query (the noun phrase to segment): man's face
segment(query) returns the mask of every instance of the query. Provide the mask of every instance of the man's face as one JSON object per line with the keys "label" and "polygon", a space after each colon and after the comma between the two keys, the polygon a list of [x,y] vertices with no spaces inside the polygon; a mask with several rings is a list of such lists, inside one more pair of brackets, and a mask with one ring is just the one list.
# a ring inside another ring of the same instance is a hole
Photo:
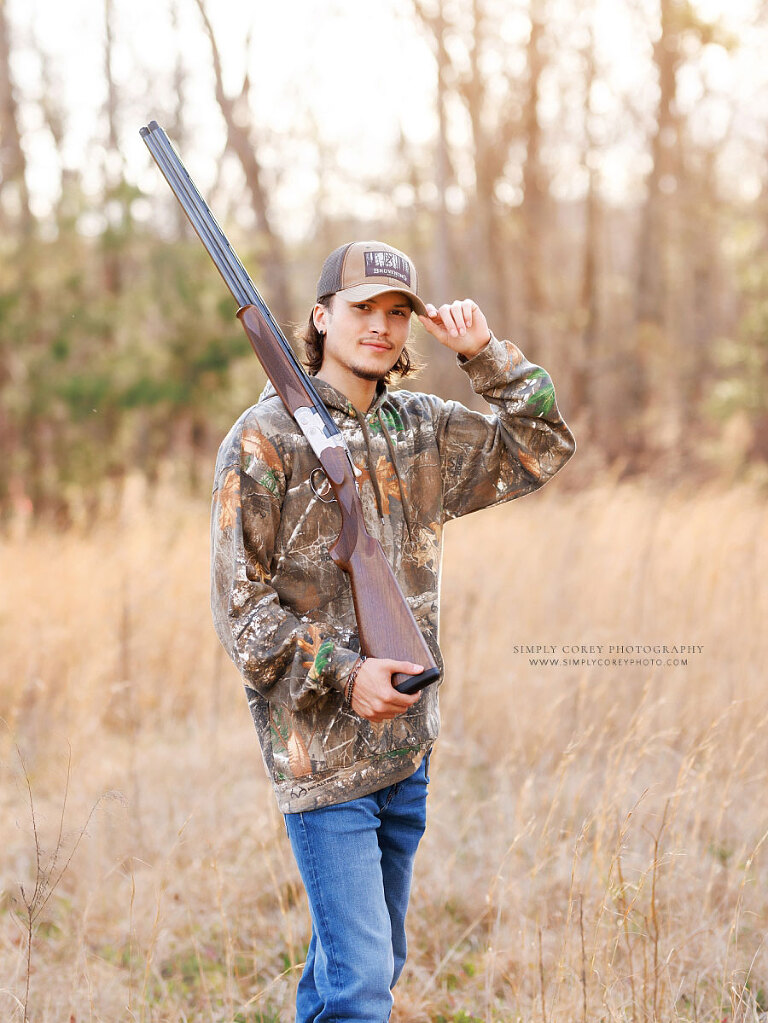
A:
{"label": "man's face", "polygon": [[407,296],[397,292],[388,292],[364,301],[351,303],[338,294],[333,296],[329,309],[317,304],[314,311],[315,325],[325,333],[324,355],[321,369],[343,374],[349,373],[361,379],[378,381],[384,378],[397,362],[408,339],[412,309]]}

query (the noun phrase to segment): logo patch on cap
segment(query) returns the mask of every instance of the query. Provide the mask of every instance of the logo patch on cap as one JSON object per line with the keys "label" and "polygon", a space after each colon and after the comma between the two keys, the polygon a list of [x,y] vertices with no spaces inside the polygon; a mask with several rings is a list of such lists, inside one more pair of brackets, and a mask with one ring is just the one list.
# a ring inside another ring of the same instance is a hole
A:
{"label": "logo patch on cap", "polygon": [[410,266],[407,260],[400,255],[390,251],[364,251],[365,267],[365,277],[385,276],[397,279],[407,286],[411,287],[411,277]]}

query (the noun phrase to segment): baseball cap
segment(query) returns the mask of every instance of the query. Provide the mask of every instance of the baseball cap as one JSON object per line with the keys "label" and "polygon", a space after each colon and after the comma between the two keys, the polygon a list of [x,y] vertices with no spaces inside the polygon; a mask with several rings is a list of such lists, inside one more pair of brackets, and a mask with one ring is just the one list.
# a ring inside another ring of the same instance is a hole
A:
{"label": "baseball cap", "polygon": [[338,293],[346,300],[352,302],[365,300],[387,292],[399,292],[407,295],[415,312],[427,316],[425,304],[418,296],[418,277],[414,264],[408,256],[399,250],[380,241],[370,240],[344,244],[335,250],[325,259],[317,287],[317,300]]}

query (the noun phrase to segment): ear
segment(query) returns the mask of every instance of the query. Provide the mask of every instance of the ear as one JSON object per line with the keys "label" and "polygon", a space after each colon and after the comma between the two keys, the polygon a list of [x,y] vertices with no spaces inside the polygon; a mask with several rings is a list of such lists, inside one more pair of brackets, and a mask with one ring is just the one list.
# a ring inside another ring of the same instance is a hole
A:
{"label": "ear", "polygon": [[330,309],[324,305],[318,303],[314,306],[313,313],[313,321],[318,332],[324,335],[327,333],[329,319],[331,314]]}

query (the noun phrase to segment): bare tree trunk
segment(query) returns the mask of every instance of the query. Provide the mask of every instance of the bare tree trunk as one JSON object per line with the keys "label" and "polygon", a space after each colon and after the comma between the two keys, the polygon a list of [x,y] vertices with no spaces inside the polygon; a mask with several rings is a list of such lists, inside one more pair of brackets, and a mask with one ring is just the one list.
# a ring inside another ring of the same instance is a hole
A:
{"label": "bare tree trunk", "polygon": [[462,91],[469,112],[474,148],[476,214],[473,250],[476,267],[481,268],[480,303],[487,312],[490,322],[497,325],[496,329],[507,334],[511,314],[507,274],[508,260],[504,247],[499,207],[495,195],[496,185],[503,170],[508,149],[501,130],[489,132],[484,122],[487,103],[487,86],[482,65],[486,43],[487,19],[482,0],[471,0],[474,24],[470,52],[470,76]]}
{"label": "bare tree trunk", "polygon": [[[186,123],[185,119],[186,101],[186,89],[188,76],[183,59],[183,46],[179,46],[176,56],[173,75],[173,92],[175,99],[171,123],[172,136],[176,142],[180,152],[184,152],[186,148]],[[194,232],[180,204],[174,203],[177,228],[179,237],[192,237]],[[178,17],[179,7],[178,0],[172,0],[170,9],[171,23],[175,37],[179,39],[179,22]]]}
{"label": "bare tree trunk", "polygon": [[[124,161],[120,150],[118,132],[118,91],[114,81],[113,70],[113,27],[114,9],[113,0],[104,0],[104,20],[105,34],[104,67],[107,89],[106,113],[107,117],[107,142],[104,169],[104,185],[106,198],[115,198],[123,178]],[[103,252],[102,263],[104,274],[104,283],[107,294],[116,296],[123,290],[123,270],[120,254],[116,245],[110,244],[111,240],[110,236],[117,225],[109,223],[103,237]]]}
{"label": "bare tree trunk", "polygon": [[328,212],[331,207],[329,186],[336,166],[336,155],[333,147],[326,139],[323,131],[312,112],[307,111],[305,134],[312,142],[315,149],[317,186],[312,203],[314,210],[313,226],[311,238],[313,248],[316,254],[316,260],[324,260],[338,242],[338,236],[335,232],[333,221]]}
{"label": "bare tree trunk", "polygon": [[597,410],[596,396],[590,385],[594,375],[599,335],[599,300],[598,296],[599,262],[599,242],[601,213],[597,185],[598,176],[594,158],[596,148],[594,136],[591,98],[594,84],[597,78],[593,32],[591,21],[588,30],[588,42],[583,52],[585,67],[583,116],[584,122],[584,149],[581,162],[587,173],[587,190],[585,202],[584,240],[579,309],[581,319],[580,342],[573,371],[572,399],[580,422],[579,432],[587,441],[594,432],[594,422]]}
{"label": "bare tree trunk", "polygon": [[[12,48],[11,33],[5,0],[0,0],[0,198],[10,184],[18,211],[17,220],[23,234],[31,233],[33,222],[26,179],[26,159],[21,143],[21,135],[19,127],[19,112],[12,79],[10,63]],[[10,217],[4,215],[3,206],[0,204],[0,219],[5,220],[14,219],[12,210]]]}
{"label": "bare tree trunk", "polygon": [[249,81],[247,71],[240,96],[235,99],[227,95],[224,88],[220,53],[211,22],[207,13],[204,0],[195,0],[211,45],[215,81],[216,97],[227,127],[227,145],[237,156],[244,173],[258,229],[265,241],[267,260],[264,272],[268,301],[278,320],[286,323],[291,317],[291,310],[286,259],[281,238],[272,226],[267,193],[263,180],[263,172],[251,139],[251,122],[248,106]]}
{"label": "bare tree trunk", "polygon": [[[26,158],[22,147],[18,107],[11,71],[12,38],[5,0],[0,0],[0,229],[5,236],[17,239],[19,244],[13,258],[7,262],[11,281],[5,281],[5,288],[16,295],[21,305],[34,309],[34,286],[26,288],[26,283],[34,281],[32,261],[34,254],[30,245],[34,225],[26,179]],[[0,401],[0,502],[8,498],[21,509],[28,500],[24,478],[19,470],[17,456],[21,441],[16,420],[6,401]],[[0,335],[0,395],[7,388],[12,388],[19,377],[20,362],[10,338]],[[37,468],[33,460],[29,463],[33,471]]]}
{"label": "bare tree trunk", "polygon": [[[450,61],[446,47],[447,24],[444,16],[442,3],[438,3],[437,12],[433,16],[427,12],[421,0],[413,0],[414,10],[420,21],[431,32],[436,66],[436,108],[438,127],[435,152],[435,183],[437,194],[434,233],[431,246],[430,283],[432,294],[429,300],[438,305],[465,296],[457,294],[454,270],[454,252],[446,194],[452,175],[447,129],[447,117],[448,79],[450,75]],[[437,345],[430,347],[429,364],[430,386],[444,397],[472,402],[463,381],[455,372],[455,358],[449,350]]]}
{"label": "bare tree trunk", "polygon": [[676,94],[677,41],[674,37],[671,22],[672,0],[661,0],[661,36],[654,46],[654,56],[659,82],[659,100],[657,108],[656,125],[651,144],[652,164],[647,183],[647,195],[643,213],[638,257],[638,274],[636,300],[636,312],[638,323],[648,322],[663,327],[666,320],[667,281],[664,257],[665,225],[664,218],[664,191],[669,192],[673,186],[673,152],[677,133],[673,110]]}
{"label": "bare tree trunk", "polygon": [[527,49],[528,89],[524,113],[526,156],[523,168],[523,183],[524,197],[522,206],[524,255],[523,262],[527,333],[537,357],[545,359],[553,354],[543,347],[548,340],[544,326],[546,319],[546,290],[544,280],[544,252],[547,227],[547,193],[541,159],[542,132],[538,116],[541,77],[545,66],[542,44],[545,35],[544,6],[542,0],[530,0],[531,6],[530,12],[531,24]]}
{"label": "bare tree trunk", "polygon": [[[680,278],[675,293],[673,328],[677,349],[674,360],[674,408],[676,415],[676,431],[674,447],[682,467],[695,461],[699,453],[699,425],[708,390],[717,372],[714,356],[716,339],[727,336],[734,327],[728,316],[732,311],[724,293],[721,246],[722,232],[721,222],[722,208],[718,193],[717,161],[723,141],[699,150],[694,158],[684,161],[680,158],[678,219],[674,231],[675,263]],[[693,154],[693,143],[686,149]]]}
{"label": "bare tree trunk", "polygon": [[654,364],[663,361],[667,345],[669,285],[667,268],[668,252],[668,220],[670,213],[670,197],[677,185],[675,159],[678,128],[675,111],[676,91],[676,72],[679,60],[679,37],[674,0],[660,0],[660,36],[654,45],[653,54],[658,76],[659,90],[655,130],[651,142],[652,167],[647,180],[647,194],[642,213],[638,248],[635,308],[636,334],[636,357],[628,378],[628,410],[633,421],[631,443],[637,455],[648,447],[647,425],[644,421],[651,401]]}
{"label": "bare tree trunk", "polygon": [[437,209],[432,269],[432,283],[436,295],[447,300],[455,294],[452,268],[453,251],[447,202],[447,192],[452,174],[447,133],[447,78],[449,71],[449,60],[446,48],[446,26],[441,3],[432,22],[436,54],[436,105],[438,125],[435,166],[435,181],[437,192]]}
{"label": "bare tree trunk", "polygon": [[[114,7],[113,0],[104,0],[105,6],[105,50],[104,54],[105,64],[105,75],[107,87],[107,98],[108,148],[110,153],[114,154],[115,161],[122,169],[122,158],[119,147],[117,123],[117,90],[115,85],[112,67],[113,47],[113,25]],[[115,168],[109,176],[117,177]]]}

